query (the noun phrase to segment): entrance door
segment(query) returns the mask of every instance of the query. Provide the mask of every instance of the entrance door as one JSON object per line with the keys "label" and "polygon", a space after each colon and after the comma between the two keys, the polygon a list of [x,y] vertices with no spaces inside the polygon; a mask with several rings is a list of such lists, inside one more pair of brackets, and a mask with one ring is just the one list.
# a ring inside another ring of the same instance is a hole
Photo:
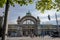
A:
{"label": "entrance door", "polygon": [[34,29],[24,29],[23,31],[23,35],[26,36],[34,35]]}
{"label": "entrance door", "polygon": [[30,35],[34,35],[34,29],[29,29],[28,33],[29,37]]}
{"label": "entrance door", "polygon": [[25,29],[23,31],[23,36],[28,36],[28,31],[29,30]]}

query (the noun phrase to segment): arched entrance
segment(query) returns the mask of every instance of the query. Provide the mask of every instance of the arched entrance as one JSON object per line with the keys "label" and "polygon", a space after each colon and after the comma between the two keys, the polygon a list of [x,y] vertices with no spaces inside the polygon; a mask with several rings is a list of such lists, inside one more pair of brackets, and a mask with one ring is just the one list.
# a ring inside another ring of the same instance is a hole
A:
{"label": "arched entrance", "polygon": [[25,19],[24,17],[21,21],[20,19],[21,23],[20,24],[22,25],[23,35],[26,36],[34,35],[35,33],[36,28],[37,24],[36,26],[36,20],[30,16],[26,17],[25,15]]}
{"label": "arched entrance", "polygon": [[33,34],[34,36],[35,26],[33,26],[34,24],[34,22],[30,20],[25,20],[23,23],[23,25],[27,25],[23,27],[23,35],[25,36],[29,36]]}
{"label": "arched entrance", "polygon": [[27,12],[26,16],[25,16],[20,19],[20,17],[18,18],[17,23],[21,25],[23,34],[24,36],[35,35],[37,32],[37,19],[34,17],[30,15],[32,14],[28,13]]}

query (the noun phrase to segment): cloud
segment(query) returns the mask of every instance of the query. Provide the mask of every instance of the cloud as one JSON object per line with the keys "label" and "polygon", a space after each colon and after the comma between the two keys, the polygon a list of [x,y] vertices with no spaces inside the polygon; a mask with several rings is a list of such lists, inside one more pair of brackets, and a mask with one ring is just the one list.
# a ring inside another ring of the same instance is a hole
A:
{"label": "cloud", "polygon": [[12,19],[14,20],[8,20],[8,24],[17,24],[17,19]]}
{"label": "cloud", "polygon": [[[57,25],[56,20],[56,19],[53,19],[49,21],[45,21],[44,24],[49,23],[55,25]],[[60,24],[60,18],[58,18],[58,21],[57,19],[59,26]]]}
{"label": "cloud", "polygon": [[[25,16],[28,11],[30,11],[32,15],[33,16],[37,18],[38,15],[41,21],[41,23],[45,22],[49,22],[55,24],[54,21],[55,23],[55,16],[56,10],[55,9],[49,10],[44,12],[44,14],[39,11],[35,9],[35,5],[36,6],[34,2],[34,4],[30,4],[27,6],[23,5],[25,6],[21,6],[16,4],[16,6],[14,7],[10,6],[9,11],[9,16],[8,20],[9,18],[8,22],[9,24],[13,23],[11,24],[15,24],[18,17],[18,16],[22,17]],[[4,10],[4,8],[0,8],[0,15],[4,15],[2,13]],[[58,20],[60,20],[60,14],[58,12],[57,17],[58,15]],[[49,21],[47,16],[50,15],[51,19],[50,21]]]}

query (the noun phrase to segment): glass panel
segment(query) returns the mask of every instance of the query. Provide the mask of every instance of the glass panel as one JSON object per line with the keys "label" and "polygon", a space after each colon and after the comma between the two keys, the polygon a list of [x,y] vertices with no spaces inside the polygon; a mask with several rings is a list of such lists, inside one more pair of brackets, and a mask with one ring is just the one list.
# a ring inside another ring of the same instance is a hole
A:
{"label": "glass panel", "polygon": [[34,22],[30,20],[27,20],[22,23],[24,24],[34,24]]}

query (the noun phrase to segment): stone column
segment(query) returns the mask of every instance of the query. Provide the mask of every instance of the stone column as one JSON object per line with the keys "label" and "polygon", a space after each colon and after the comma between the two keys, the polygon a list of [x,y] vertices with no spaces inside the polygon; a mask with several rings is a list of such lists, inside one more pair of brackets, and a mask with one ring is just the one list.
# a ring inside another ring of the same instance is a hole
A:
{"label": "stone column", "polygon": [[20,33],[22,37],[23,35],[23,30],[21,26],[20,28]]}
{"label": "stone column", "polygon": [[23,35],[22,31],[22,27],[18,27],[17,30],[17,34],[18,32],[17,36],[22,36]]}

